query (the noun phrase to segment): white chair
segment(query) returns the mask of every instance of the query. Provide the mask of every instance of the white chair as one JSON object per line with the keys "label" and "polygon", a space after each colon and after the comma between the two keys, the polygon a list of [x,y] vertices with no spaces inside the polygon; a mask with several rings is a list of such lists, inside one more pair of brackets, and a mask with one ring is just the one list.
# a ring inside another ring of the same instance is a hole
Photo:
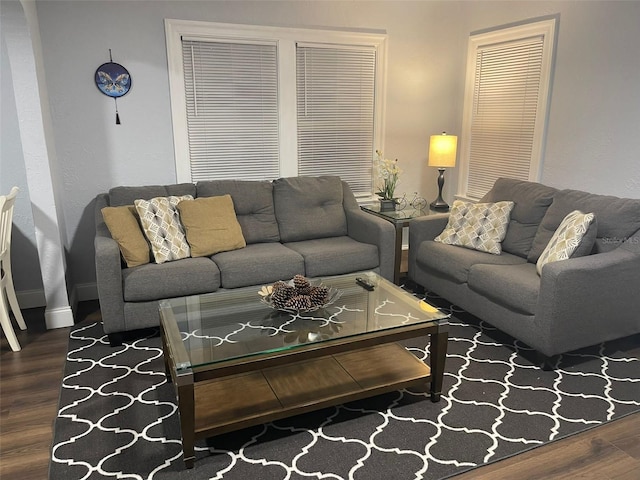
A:
{"label": "white chair", "polygon": [[17,351],[22,350],[14,332],[9,313],[9,305],[16,319],[17,323],[21,330],[26,330],[26,325],[20,310],[13,283],[10,254],[13,210],[15,199],[19,190],[17,187],[13,187],[8,195],[4,196],[0,196],[0,323],[12,350]]}

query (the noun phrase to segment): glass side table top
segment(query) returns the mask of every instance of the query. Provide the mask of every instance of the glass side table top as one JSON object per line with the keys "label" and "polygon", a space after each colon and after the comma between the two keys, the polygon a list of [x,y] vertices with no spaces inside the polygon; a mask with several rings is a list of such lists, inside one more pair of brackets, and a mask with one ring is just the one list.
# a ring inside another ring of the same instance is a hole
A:
{"label": "glass side table top", "polygon": [[[205,366],[215,367],[216,363],[302,347],[307,345],[369,334],[378,331],[426,323],[434,323],[449,316],[391,283],[373,272],[362,274],[352,274],[323,278],[322,283],[327,286],[340,289],[343,293],[332,305],[309,313],[292,313],[279,311],[262,302],[258,293],[261,285],[201,295],[164,300],[160,302],[161,320],[169,342],[176,344],[174,350],[183,352],[176,360],[176,366],[179,370]],[[356,283],[357,276],[364,277],[375,285],[374,291],[368,291]]]}
{"label": "glass side table top", "polygon": [[398,210],[380,211],[380,204],[372,204],[370,205],[362,205],[361,209],[374,214],[385,218],[395,223],[401,223],[409,220],[427,215],[431,212],[427,209],[423,210],[408,207],[402,210]]}

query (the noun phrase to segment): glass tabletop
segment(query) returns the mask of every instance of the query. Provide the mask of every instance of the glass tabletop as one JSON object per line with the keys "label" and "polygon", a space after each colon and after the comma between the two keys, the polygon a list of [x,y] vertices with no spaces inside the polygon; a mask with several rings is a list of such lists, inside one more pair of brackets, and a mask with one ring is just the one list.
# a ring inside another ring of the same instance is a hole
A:
{"label": "glass tabletop", "polygon": [[[300,347],[311,344],[364,335],[372,332],[437,321],[449,316],[424,301],[417,298],[373,272],[352,274],[317,279],[324,285],[340,291],[339,297],[330,305],[311,312],[293,312],[277,310],[261,300],[259,293],[262,286],[240,288],[208,294],[164,300],[160,302],[161,321],[166,332],[167,341],[176,343],[173,348],[184,353],[176,361],[176,369],[186,369]],[[356,282],[356,277],[363,277],[374,285],[373,291],[368,291]]]}
{"label": "glass tabletop", "polygon": [[410,207],[405,208],[401,210],[388,210],[380,211],[380,204],[373,204],[369,205],[362,205],[361,209],[385,218],[396,223],[401,223],[416,218],[428,215],[431,211],[417,209]]}

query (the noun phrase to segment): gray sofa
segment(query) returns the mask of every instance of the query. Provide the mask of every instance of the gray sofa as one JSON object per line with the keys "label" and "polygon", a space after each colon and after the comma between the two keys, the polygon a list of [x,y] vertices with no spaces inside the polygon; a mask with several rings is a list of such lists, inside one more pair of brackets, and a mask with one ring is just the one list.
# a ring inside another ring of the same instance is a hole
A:
{"label": "gray sofa", "polygon": [[[116,187],[96,197],[95,214],[96,225],[95,252],[98,293],[104,328],[113,346],[122,342],[122,332],[159,325],[158,300],[168,298],[213,292],[223,289],[265,284],[290,279],[298,273],[310,278],[369,270],[375,271],[389,279],[393,278],[395,231],[390,223],[362,211],[348,185],[335,176],[282,178],[274,181],[243,181],[223,180],[162,186]],[[246,248],[218,253],[210,257],[187,258],[160,264],[152,263],[128,268],[122,260],[118,246],[104,222],[101,211],[106,206],[132,205],[134,200],[173,195],[191,195],[195,198],[226,195],[231,195],[246,244]]]}
{"label": "gray sofa", "polygon": [[[497,255],[432,241],[446,227],[448,214],[435,215],[412,220],[409,229],[409,279],[443,297],[483,320],[516,338],[536,351],[535,358],[548,368],[554,366],[555,355],[640,332],[640,199],[624,199],[572,190],[559,190],[536,183],[500,178],[480,202],[515,201],[501,253]],[[538,276],[535,263],[566,214],[576,209],[586,213],[593,212],[596,218],[595,245],[586,255],[546,264]]]}

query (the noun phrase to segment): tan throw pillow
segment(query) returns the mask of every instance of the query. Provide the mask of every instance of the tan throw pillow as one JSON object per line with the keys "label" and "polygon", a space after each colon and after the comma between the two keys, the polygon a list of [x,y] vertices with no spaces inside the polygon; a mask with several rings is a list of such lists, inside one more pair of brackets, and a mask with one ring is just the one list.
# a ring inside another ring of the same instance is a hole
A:
{"label": "tan throw pillow", "polygon": [[578,248],[595,217],[593,213],[586,214],[578,210],[575,210],[568,214],[563,220],[554,233],[551,239],[540,256],[536,263],[536,269],[539,275],[541,275],[542,269],[545,264],[556,261],[569,259]]}
{"label": "tan throw pillow", "polygon": [[139,217],[135,208],[133,205],[114,207],[106,207],[101,210],[104,220],[113,238],[118,244],[123,258],[128,268],[150,263],[150,247],[142,231]]}
{"label": "tan throw pillow", "polygon": [[158,197],[148,200],[135,200],[134,204],[139,215],[145,235],[151,244],[155,262],[159,264],[169,261],[190,257],[190,249],[185,237],[184,231],[179,218],[179,214],[176,207],[180,201],[194,198],[190,195],[180,196]]}
{"label": "tan throw pillow", "polygon": [[240,225],[237,220],[232,199],[229,195],[210,197],[203,197],[193,200],[183,201],[178,204],[181,222],[186,232],[186,237],[191,249],[191,255],[194,257],[209,256],[219,252],[234,250],[245,247],[246,243]]}
{"label": "tan throw pillow", "polygon": [[477,203],[455,200],[451,209],[447,225],[441,234],[436,237],[435,241],[447,244],[454,245],[494,254],[501,254],[501,243],[505,236],[510,219],[510,215],[515,202],[505,201],[493,203]]}

